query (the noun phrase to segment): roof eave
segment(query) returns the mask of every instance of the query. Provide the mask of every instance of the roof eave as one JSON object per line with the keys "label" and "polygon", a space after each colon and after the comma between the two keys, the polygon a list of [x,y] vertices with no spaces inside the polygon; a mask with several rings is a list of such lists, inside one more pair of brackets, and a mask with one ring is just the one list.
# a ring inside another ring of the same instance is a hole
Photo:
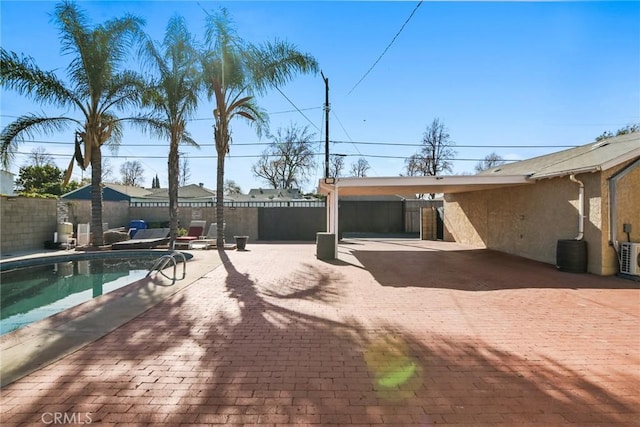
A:
{"label": "roof eave", "polygon": [[471,191],[515,185],[530,184],[527,175],[497,175],[493,176],[481,175],[451,175],[453,176],[389,177],[381,177],[321,179],[319,182],[318,191],[325,195],[337,188],[341,195],[369,195],[423,193],[447,193]]}

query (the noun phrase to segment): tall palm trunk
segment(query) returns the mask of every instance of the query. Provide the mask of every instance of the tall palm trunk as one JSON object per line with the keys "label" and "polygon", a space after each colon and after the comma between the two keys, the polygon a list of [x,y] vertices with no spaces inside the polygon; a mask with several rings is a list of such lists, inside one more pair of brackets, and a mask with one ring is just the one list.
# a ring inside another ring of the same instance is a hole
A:
{"label": "tall palm trunk", "polygon": [[92,180],[91,189],[91,229],[93,237],[93,246],[103,246],[102,206],[103,206],[101,177],[102,173],[102,169],[101,148],[95,144],[91,144],[91,176]]}
{"label": "tall palm trunk", "polygon": [[169,204],[170,226],[170,247],[172,247],[177,236],[178,224],[178,213],[179,215],[178,200],[179,195],[178,192],[179,166],[179,155],[177,147],[177,136],[171,135],[171,143],[172,147],[169,152],[168,162],[169,180]]}
{"label": "tall palm trunk", "polygon": [[[216,243],[218,248],[224,248],[224,184],[223,186],[224,176],[225,158],[226,152],[221,153],[219,149],[217,160],[217,175],[216,198],[216,212],[217,230]],[[218,135],[216,135],[217,140]]]}

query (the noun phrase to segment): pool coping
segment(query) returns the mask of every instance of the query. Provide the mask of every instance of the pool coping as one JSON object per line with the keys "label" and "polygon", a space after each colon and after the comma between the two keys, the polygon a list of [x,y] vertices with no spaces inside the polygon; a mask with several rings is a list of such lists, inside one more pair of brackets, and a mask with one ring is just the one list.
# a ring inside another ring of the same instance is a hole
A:
{"label": "pool coping", "polygon": [[[194,256],[187,263],[186,278],[173,282],[160,274],[155,274],[127,285],[123,287],[4,335],[0,336],[0,387],[7,385],[28,374],[80,349],[130,321],[162,301],[183,290],[202,277],[222,264],[217,251],[183,251]],[[126,251],[115,252],[114,257],[132,255],[140,250]],[[42,258],[56,258],[47,253]],[[73,255],[61,254],[62,259]],[[94,256],[105,256],[105,251]],[[34,257],[28,257],[32,263]],[[76,257],[86,259],[80,255]],[[163,250],[157,253],[167,252]]]}

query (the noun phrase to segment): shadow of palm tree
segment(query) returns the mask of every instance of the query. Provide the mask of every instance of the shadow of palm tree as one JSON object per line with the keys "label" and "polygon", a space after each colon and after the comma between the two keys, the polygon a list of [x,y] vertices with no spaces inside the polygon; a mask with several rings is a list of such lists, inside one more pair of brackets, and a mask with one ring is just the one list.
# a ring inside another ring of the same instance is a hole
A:
{"label": "shadow of palm tree", "polygon": [[312,261],[299,265],[276,264],[271,254],[254,257],[251,261],[219,251],[223,267],[112,333],[68,357],[2,389],[3,423],[14,426],[40,422],[43,411],[89,412],[94,423],[235,424],[373,424],[396,425],[479,424],[573,424],[631,425],[637,417],[639,379],[630,366],[594,378],[587,365],[580,371],[556,360],[532,360],[471,338],[430,333],[428,321],[418,327],[424,334],[401,323],[380,323],[350,307],[342,268]]}
{"label": "shadow of palm tree", "polygon": [[359,250],[350,251],[351,255],[368,271],[372,274],[378,283],[385,286],[439,288],[478,291],[530,288],[615,288],[638,289],[637,283],[619,278],[559,272],[554,266],[499,252],[486,249],[451,251],[428,250],[418,247],[414,250]]}

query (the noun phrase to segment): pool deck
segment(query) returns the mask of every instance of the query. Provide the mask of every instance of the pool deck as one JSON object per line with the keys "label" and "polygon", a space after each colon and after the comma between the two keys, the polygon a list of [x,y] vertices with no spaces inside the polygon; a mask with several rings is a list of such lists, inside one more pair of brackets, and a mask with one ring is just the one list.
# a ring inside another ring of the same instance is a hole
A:
{"label": "pool deck", "polygon": [[[149,298],[149,305],[120,327],[105,325],[103,337],[91,339],[55,361],[1,388],[2,425],[41,425],[56,413],[99,425],[421,425],[520,425],[640,425],[640,291],[638,283],[620,278],[562,273],[551,266],[495,252],[443,242],[351,239],[339,245],[339,260],[326,263],[315,258],[315,244],[250,244],[247,251],[192,251],[197,258],[188,266],[193,278],[179,288],[157,286],[153,292],[170,288],[166,295]],[[149,283],[113,300],[149,295]],[[114,305],[105,310],[96,307],[85,314],[110,318]],[[72,337],[83,335],[69,325],[58,332]],[[39,348],[24,347],[25,356]]]}

